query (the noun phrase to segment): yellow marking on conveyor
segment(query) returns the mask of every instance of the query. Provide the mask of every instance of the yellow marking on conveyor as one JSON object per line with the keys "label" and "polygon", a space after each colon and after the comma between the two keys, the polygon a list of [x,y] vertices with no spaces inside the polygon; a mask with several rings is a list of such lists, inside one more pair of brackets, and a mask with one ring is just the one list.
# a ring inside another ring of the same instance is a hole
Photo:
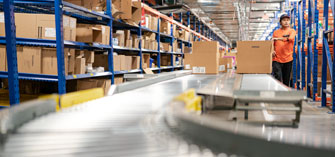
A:
{"label": "yellow marking on conveyor", "polygon": [[54,106],[56,107],[56,111],[58,111],[65,108],[71,107],[75,105],[83,103],[100,98],[104,97],[104,90],[101,88],[93,88],[95,89],[91,89],[74,92],[65,94],[60,96],[57,94],[48,95],[39,97],[39,99],[53,99],[58,105]]}

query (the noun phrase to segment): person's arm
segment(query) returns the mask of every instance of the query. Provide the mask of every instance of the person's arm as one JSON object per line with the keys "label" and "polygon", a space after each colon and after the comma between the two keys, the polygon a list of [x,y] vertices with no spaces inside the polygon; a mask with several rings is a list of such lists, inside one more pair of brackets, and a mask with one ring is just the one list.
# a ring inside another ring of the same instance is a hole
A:
{"label": "person's arm", "polygon": [[289,35],[289,37],[285,40],[289,42],[294,42],[296,33],[295,30],[292,30]]}

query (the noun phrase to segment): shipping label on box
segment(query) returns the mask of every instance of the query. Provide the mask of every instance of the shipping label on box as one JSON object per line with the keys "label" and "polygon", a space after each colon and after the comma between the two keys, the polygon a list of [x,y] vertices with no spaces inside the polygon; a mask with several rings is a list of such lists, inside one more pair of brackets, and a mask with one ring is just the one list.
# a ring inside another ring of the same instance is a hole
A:
{"label": "shipping label on box", "polygon": [[225,65],[220,65],[219,67],[219,71],[222,72],[222,71],[226,71]]}
{"label": "shipping label on box", "polygon": [[197,73],[204,74],[206,73],[206,67],[193,67],[192,70],[193,73]]}

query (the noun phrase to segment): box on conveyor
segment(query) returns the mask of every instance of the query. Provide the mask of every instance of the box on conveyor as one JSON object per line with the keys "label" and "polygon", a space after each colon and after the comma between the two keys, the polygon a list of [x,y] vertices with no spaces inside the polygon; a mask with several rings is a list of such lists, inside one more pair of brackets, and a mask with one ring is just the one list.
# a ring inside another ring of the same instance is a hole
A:
{"label": "box on conveyor", "polygon": [[237,60],[238,64],[236,73],[271,73],[272,71],[272,62],[273,42],[271,41],[238,41],[237,44]]}

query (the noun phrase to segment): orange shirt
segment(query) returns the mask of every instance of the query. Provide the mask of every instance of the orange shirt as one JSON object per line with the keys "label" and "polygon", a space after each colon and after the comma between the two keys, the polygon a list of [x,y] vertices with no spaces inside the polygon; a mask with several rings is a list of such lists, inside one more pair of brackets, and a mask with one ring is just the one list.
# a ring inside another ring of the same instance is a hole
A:
{"label": "orange shirt", "polygon": [[281,28],[273,32],[273,38],[284,38],[284,40],[275,40],[274,43],[274,49],[276,53],[277,54],[273,57],[273,61],[276,61],[280,63],[285,63],[289,62],[293,60],[293,50],[295,37],[296,33],[294,29],[290,28],[284,29]]}

